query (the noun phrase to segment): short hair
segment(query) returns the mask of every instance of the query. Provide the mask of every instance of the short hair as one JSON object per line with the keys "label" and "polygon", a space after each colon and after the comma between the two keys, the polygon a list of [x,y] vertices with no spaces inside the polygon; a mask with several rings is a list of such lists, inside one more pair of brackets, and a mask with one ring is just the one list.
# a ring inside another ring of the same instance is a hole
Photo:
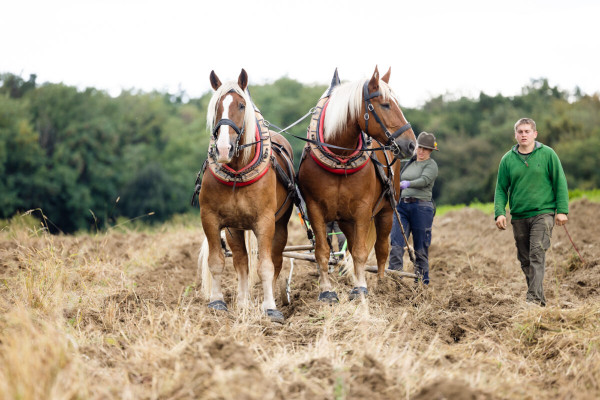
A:
{"label": "short hair", "polygon": [[515,123],[514,128],[515,133],[520,125],[526,124],[530,124],[534,132],[535,130],[536,132],[536,124],[534,120],[530,118],[521,118]]}

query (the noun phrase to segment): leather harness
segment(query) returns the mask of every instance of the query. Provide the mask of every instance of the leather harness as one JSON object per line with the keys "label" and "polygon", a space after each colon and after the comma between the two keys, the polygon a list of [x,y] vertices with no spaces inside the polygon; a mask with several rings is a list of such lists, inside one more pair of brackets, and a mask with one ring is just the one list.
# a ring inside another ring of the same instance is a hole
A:
{"label": "leather harness", "polygon": [[221,183],[230,186],[244,186],[249,185],[257,181],[266,174],[270,166],[270,160],[272,153],[272,144],[270,138],[269,130],[264,123],[264,119],[259,111],[255,110],[256,124],[255,137],[257,149],[251,162],[238,171],[234,170],[226,164],[217,163],[217,155],[214,150],[216,145],[216,139],[215,135],[212,136],[209,144],[208,163],[208,168],[212,175]]}
{"label": "leather harness", "polygon": [[[217,163],[215,149],[216,137],[213,133],[210,141],[208,157],[197,175],[194,193],[190,204],[195,207],[200,191],[202,178],[207,168],[217,181],[227,186],[238,187],[246,186],[256,182],[265,175],[272,165],[277,177],[284,186],[288,193],[286,199],[277,211],[276,216],[284,209],[290,198],[299,206],[302,200],[296,184],[292,156],[282,145],[271,141],[270,132],[260,111],[255,107],[256,126],[255,135],[256,140],[253,144],[257,144],[257,150],[252,160],[248,165],[237,171],[224,164]],[[227,120],[224,124],[232,126],[238,135],[238,141],[242,131]],[[283,168],[274,155],[273,151],[279,155],[285,162]],[[219,120],[215,130],[221,125]]]}
{"label": "leather harness", "polygon": [[308,153],[319,166],[329,172],[340,175],[347,175],[352,174],[360,170],[366,166],[369,160],[369,152],[360,150],[371,149],[371,139],[361,132],[356,150],[350,156],[343,156],[337,155],[328,149],[326,145],[323,141],[324,119],[329,99],[329,97],[324,97],[319,100],[312,116],[307,133],[307,139],[309,139],[302,153]]}

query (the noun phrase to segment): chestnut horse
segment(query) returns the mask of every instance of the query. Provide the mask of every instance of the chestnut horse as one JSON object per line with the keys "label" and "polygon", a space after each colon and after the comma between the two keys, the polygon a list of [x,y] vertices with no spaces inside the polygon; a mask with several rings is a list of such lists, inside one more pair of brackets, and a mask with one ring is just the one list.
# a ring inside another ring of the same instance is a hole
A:
{"label": "chestnut horse", "polygon": [[287,188],[281,180],[282,169],[289,180],[293,180],[293,168],[290,160],[285,160],[285,152],[291,159],[292,149],[286,139],[266,127],[259,112],[254,106],[247,90],[248,77],[246,71],[242,69],[237,82],[222,83],[213,70],[210,75],[210,82],[215,91],[209,103],[207,115],[207,126],[212,135],[208,159],[208,173],[204,173],[199,195],[202,223],[208,245],[208,266],[212,279],[208,307],[217,310],[228,310],[221,289],[221,283],[225,262],[220,239],[221,230],[225,229],[227,240],[233,254],[233,262],[238,278],[238,306],[246,306],[249,299],[248,276],[248,254],[244,239],[244,230],[252,230],[257,239],[259,264],[258,272],[262,282],[264,300],[262,304],[263,311],[274,321],[283,322],[283,315],[276,307],[273,288],[282,267],[282,253],[287,240],[287,226],[293,207]]}
{"label": "chestnut horse", "polygon": [[[327,103],[323,97],[316,110],[321,109],[321,116],[315,117],[319,120],[320,138],[324,143],[349,149],[357,149],[364,143],[373,140],[371,147],[380,149],[374,157],[363,156],[360,165],[343,166],[349,159],[360,157],[361,153],[322,145],[320,154],[326,154],[319,159],[315,146],[306,145],[298,174],[299,187],[306,203],[309,218],[316,239],[315,254],[320,276],[320,301],[331,302],[339,301],[328,277],[329,246],[327,240],[326,222],[337,221],[347,239],[354,266],[355,286],[350,293],[349,299],[368,294],[365,273],[365,263],[374,243],[378,267],[378,276],[383,277],[389,246],[389,239],[393,218],[393,211],[388,196],[393,194],[398,199],[400,162],[393,163],[394,155],[398,158],[406,158],[414,152],[416,140],[413,130],[405,118],[395,96],[388,85],[391,69],[380,79],[376,68],[371,78],[361,81],[338,84],[323,96],[329,96]],[[339,170],[324,165],[327,156],[342,166]],[[393,183],[393,190],[383,182],[387,179]],[[377,168],[385,174],[378,174]]]}

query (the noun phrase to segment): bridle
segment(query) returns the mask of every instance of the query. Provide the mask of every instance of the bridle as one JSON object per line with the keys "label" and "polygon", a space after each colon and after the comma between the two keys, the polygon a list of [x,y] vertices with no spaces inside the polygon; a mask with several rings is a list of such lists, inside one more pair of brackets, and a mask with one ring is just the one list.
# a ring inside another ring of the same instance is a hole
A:
{"label": "bridle", "polygon": [[[231,127],[237,134],[236,139],[234,145],[230,151],[229,156],[238,156],[240,151],[244,148],[256,143],[253,143],[241,146],[239,144],[241,137],[244,132],[245,128],[245,118],[243,119],[243,123],[241,128],[237,126],[235,122],[227,118],[223,118],[218,121],[213,130],[211,134],[216,144],[218,137],[218,131],[221,126],[226,125]],[[233,89],[226,93],[228,94],[231,93],[236,93]]]}
{"label": "bridle", "polygon": [[393,133],[390,132],[376,112],[371,100],[372,99],[381,95],[380,90],[369,94],[368,87],[369,81],[365,81],[363,88],[363,96],[365,103],[366,114],[364,114],[365,124],[365,132],[368,136],[369,111],[372,113],[377,123],[379,124],[387,138],[386,146],[389,146],[396,159],[402,157],[403,152],[396,140],[398,137],[411,128],[411,124],[408,122]]}

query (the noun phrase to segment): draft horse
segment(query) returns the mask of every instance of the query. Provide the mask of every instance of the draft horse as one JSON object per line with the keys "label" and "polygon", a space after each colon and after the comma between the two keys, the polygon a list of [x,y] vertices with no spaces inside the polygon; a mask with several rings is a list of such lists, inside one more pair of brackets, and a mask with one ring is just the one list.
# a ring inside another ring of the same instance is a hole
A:
{"label": "draft horse", "polygon": [[217,310],[228,310],[222,293],[221,284],[225,263],[220,239],[223,228],[233,255],[233,263],[238,277],[238,289],[237,300],[238,306],[246,306],[249,300],[248,269],[248,253],[244,239],[244,230],[250,230],[256,235],[258,251],[258,272],[261,279],[264,297],[262,307],[265,313],[275,322],[283,322],[283,315],[276,307],[273,288],[282,267],[282,253],[287,241],[287,224],[291,215],[293,202],[288,190],[294,178],[291,147],[287,140],[277,133],[268,130],[260,113],[255,107],[247,90],[248,78],[246,71],[242,69],[237,82],[222,83],[213,70],[210,75],[210,82],[215,91],[209,103],[207,115],[207,126],[211,135],[208,156],[199,193],[199,201],[202,223],[208,245],[208,266],[212,280],[208,307]]}
{"label": "draft horse", "polygon": [[[324,144],[309,143],[305,146],[298,174],[298,185],[306,203],[308,216],[315,235],[315,256],[319,270],[321,291],[318,300],[332,303],[339,301],[337,294],[332,288],[328,273],[329,246],[327,240],[326,223],[336,220],[347,239],[354,266],[355,284],[349,295],[349,299],[368,294],[365,273],[365,264],[371,249],[375,246],[379,278],[383,277],[389,246],[389,239],[393,218],[393,210],[388,195],[398,200],[400,163],[392,160],[408,157],[414,153],[416,139],[410,124],[406,120],[395,96],[388,85],[391,69],[381,79],[377,67],[370,79],[340,84],[336,72],[330,88],[319,101],[308,131],[308,136]],[[370,149],[380,149],[375,151],[363,151]]]}

